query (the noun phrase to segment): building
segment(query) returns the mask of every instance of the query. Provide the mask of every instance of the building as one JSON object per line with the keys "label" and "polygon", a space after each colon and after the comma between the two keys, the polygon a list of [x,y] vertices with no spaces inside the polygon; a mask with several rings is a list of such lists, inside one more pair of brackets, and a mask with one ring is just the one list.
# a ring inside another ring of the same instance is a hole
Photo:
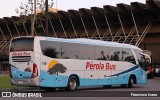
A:
{"label": "building", "polygon": [[[158,63],[160,66],[160,9],[160,2],[157,0],[147,0],[145,4],[137,2],[133,2],[129,5],[121,3],[115,7],[110,5],[106,5],[102,8],[94,7],[89,8],[91,9],[80,8],[78,11],[74,10],[68,10],[66,13],[65,11],[49,12],[49,33],[45,35],[45,16],[42,14],[38,14],[35,26],[35,35],[40,36],[44,36],[64,38],[87,38],[98,39],[106,41],[113,41],[122,43],[126,43],[138,46],[145,50],[150,50],[152,53],[152,59],[153,63]],[[16,36],[21,36],[30,35],[31,16],[21,16],[19,17],[13,16],[11,17],[5,17],[2,19],[0,19],[0,61],[1,65],[4,65],[4,61],[8,59],[8,47],[10,39]]]}

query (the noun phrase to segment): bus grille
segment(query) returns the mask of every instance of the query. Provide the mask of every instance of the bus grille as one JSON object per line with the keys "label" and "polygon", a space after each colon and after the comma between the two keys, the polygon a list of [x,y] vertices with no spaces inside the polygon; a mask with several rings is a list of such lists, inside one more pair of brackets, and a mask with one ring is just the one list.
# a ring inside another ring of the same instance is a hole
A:
{"label": "bus grille", "polygon": [[31,60],[31,56],[16,56],[12,57],[12,62],[30,62]]}

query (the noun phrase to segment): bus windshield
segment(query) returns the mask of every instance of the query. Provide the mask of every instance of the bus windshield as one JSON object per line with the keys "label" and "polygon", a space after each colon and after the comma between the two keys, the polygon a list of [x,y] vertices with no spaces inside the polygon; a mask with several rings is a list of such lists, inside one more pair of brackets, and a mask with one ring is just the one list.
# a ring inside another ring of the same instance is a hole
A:
{"label": "bus windshield", "polygon": [[17,39],[13,39],[11,43],[10,50],[10,52],[15,51],[33,51],[33,44],[34,38],[19,38]]}
{"label": "bus windshield", "polygon": [[140,66],[145,70],[147,70],[148,66],[149,68],[151,63],[150,57],[145,54],[141,53],[140,52],[141,58],[139,62]]}

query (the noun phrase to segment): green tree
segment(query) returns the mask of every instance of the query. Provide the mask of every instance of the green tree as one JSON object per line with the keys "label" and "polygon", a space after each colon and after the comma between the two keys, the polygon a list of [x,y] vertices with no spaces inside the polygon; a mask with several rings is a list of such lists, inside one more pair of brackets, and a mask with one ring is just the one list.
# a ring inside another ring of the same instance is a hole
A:
{"label": "green tree", "polygon": [[[21,16],[23,17],[18,21],[17,20],[17,24],[21,23],[25,24],[23,23],[26,23],[27,18],[26,17],[30,15],[32,16],[31,19],[31,35],[35,36],[34,35],[34,29],[36,17],[36,12],[37,10],[41,10],[44,15],[45,13],[44,14],[45,9],[45,5],[46,7],[45,2],[47,0],[28,0],[28,2],[26,3],[21,2],[21,4],[16,10],[15,8],[16,13],[20,15]],[[54,3],[54,2],[55,1],[51,0],[50,1],[48,5],[49,8],[52,8]]]}

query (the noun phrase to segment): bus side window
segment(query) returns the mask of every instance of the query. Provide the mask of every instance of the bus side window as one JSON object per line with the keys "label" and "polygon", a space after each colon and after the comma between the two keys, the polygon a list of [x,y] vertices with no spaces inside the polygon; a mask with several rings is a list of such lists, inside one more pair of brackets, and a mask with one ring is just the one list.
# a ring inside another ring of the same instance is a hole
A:
{"label": "bus side window", "polygon": [[109,59],[112,61],[121,61],[122,59],[121,48],[117,47],[109,47]]}
{"label": "bus side window", "polygon": [[123,48],[122,51],[122,61],[125,61],[130,62],[134,64],[136,64],[135,58],[131,49],[129,48]]}
{"label": "bus side window", "polygon": [[109,48],[105,46],[106,47],[102,46],[95,46],[95,59],[98,60],[109,60]]}
{"label": "bus side window", "polygon": [[61,56],[60,52],[61,54],[60,49],[60,42],[50,41],[41,40],[40,43],[42,54],[48,57],[53,58],[60,58]]}
{"label": "bus side window", "polygon": [[79,59],[78,50],[78,44],[76,43],[71,43],[61,42],[61,57],[64,59]]}
{"label": "bus side window", "polygon": [[79,44],[79,59],[89,60],[93,60],[94,58],[94,45],[83,44]]}

